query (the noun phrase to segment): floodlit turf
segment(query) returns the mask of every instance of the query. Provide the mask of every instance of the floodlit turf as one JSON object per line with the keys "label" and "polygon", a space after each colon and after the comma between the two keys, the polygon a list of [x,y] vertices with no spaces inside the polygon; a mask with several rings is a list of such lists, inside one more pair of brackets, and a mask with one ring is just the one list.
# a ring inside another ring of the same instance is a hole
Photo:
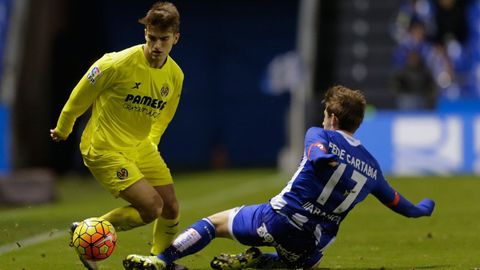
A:
{"label": "floodlit turf", "polygon": [[[402,194],[416,202],[424,197],[431,197],[438,203],[432,218],[408,219],[391,212],[372,197],[356,207],[343,223],[336,241],[327,251],[321,267],[327,269],[480,269],[480,221],[480,196],[480,178],[463,176],[459,177],[391,178],[390,183]],[[99,215],[111,208],[123,205],[121,199],[114,199],[92,179],[70,178],[58,182],[58,200],[52,204],[19,208],[0,208],[0,270],[30,270],[83,269],[74,252],[68,245],[68,236],[64,232],[72,221]],[[182,217],[181,228],[185,227],[196,220],[211,213],[243,204],[261,203],[279,192],[291,176],[282,176],[271,170],[243,170],[180,174],[175,176],[177,194],[181,204]],[[120,233],[117,248],[110,258],[100,263],[100,269],[122,269],[121,261],[128,253],[148,253],[151,230],[150,226]],[[245,248],[233,241],[218,239],[200,253],[178,261],[193,269],[207,269],[212,256],[222,252],[240,252]],[[41,234],[44,240],[32,245],[26,240]]]}

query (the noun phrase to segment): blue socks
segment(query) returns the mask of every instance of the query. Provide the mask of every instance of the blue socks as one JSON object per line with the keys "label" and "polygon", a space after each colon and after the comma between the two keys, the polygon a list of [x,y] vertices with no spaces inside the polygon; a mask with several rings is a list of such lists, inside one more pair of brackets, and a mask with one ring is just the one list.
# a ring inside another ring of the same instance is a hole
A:
{"label": "blue socks", "polygon": [[157,256],[168,264],[170,264],[174,261],[185,256],[195,253],[199,251],[208,245],[215,237],[215,228],[209,219],[205,218],[200,220],[193,224],[187,229],[178,236],[168,248]]}

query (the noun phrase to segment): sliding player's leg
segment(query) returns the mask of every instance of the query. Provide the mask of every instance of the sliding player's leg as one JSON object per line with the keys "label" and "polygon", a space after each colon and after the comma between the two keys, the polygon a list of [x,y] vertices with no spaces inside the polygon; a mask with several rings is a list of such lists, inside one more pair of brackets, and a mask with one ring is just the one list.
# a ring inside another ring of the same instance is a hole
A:
{"label": "sliding player's leg", "polygon": [[[237,208],[231,212],[230,219],[229,234],[233,235],[236,240],[245,245],[256,246],[273,246],[273,237],[268,232],[266,223],[271,223],[273,215],[268,204],[261,204]],[[262,253],[257,247],[251,247],[242,253],[236,254],[222,254],[213,258],[210,265],[215,269],[233,269],[256,268],[260,269],[277,268],[285,268],[286,266],[275,253]]]}
{"label": "sliding player's leg", "polygon": [[[192,225],[175,239],[171,246],[157,256],[152,256],[130,255],[124,260],[124,265],[125,269],[165,269],[166,265],[173,263],[175,260],[197,252],[205,247],[216,237],[228,238],[237,240],[242,244],[259,246],[264,245],[273,245],[273,243],[269,242],[268,231],[263,231],[266,222],[268,223],[272,218],[272,211],[268,204],[240,207],[215,214],[207,218],[198,221]],[[250,256],[234,262],[239,268],[250,267],[255,264],[257,256]]]}
{"label": "sliding player's leg", "polygon": [[[250,248],[245,252],[238,254],[222,254],[214,258],[211,263],[212,268],[217,269],[239,269],[250,268],[261,269],[298,268],[307,269],[316,267],[319,263],[323,255],[323,250],[335,239],[334,235],[322,235],[320,231],[313,233],[308,233],[301,228],[295,225],[284,216],[277,214],[270,208],[268,204],[257,206],[248,206],[241,209],[233,221],[232,230],[234,235],[239,242],[246,245],[261,246],[272,246],[276,248],[277,253],[262,253],[258,248],[254,247]],[[253,225],[253,229],[248,227]]]}
{"label": "sliding player's leg", "polygon": [[199,220],[193,224],[176,238],[171,245],[157,256],[128,255],[124,262],[125,269],[165,269],[167,265],[171,264],[178,259],[197,252],[201,250],[205,247],[216,237],[222,237],[231,238],[228,232],[228,220],[231,210],[227,210],[213,215],[207,218]]}
{"label": "sliding player's leg", "polygon": [[178,236],[169,247],[157,256],[128,255],[123,263],[126,270],[133,269],[166,269],[167,266],[173,264],[175,260],[199,251],[209,244],[215,236],[215,226],[209,221],[211,220],[205,218],[196,222]]}
{"label": "sliding player's leg", "polygon": [[[229,254],[223,253],[219,255],[214,257],[210,263],[210,266],[214,269],[236,269],[253,268],[257,268],[261,269],[263,267],[259,267],[259,263],[262,258],[270,258],[270,254],[265,254],[260,251],[257,247],[251,247],[244,252],[236,254]],[[278,256],[275,254],[271,254],[273,260],[279,260]]]}
{"label": "sliding player's leg", "polygon": [[304,269],[313,269],[318,267],[323,257],[324,252],[329,246],[335,242],[336,238],[336,233],[327,232],[322,229],[320,225],[318,225],[314,234],[316,239],[316,247],[308,256],[303,266]]}

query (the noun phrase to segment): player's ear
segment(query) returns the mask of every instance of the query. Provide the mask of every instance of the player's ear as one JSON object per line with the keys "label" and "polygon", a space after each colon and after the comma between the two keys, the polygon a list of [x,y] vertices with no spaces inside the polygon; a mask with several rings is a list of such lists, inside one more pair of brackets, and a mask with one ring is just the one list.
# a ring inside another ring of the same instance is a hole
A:
{"label": "player's ear", "polygon": [[173,44],[176,45],[178,43],[180,36],[180,32],[179,34],[178,32],[174,34],[174,40]]}
{"label": "player's ear", "polygon": [[339,122],[338,117],[334,116],[336,115],[332,113],[331,116],[330,121],[332,122],[330,123],[333,128],[336,129],[338,128],[339,124]]}

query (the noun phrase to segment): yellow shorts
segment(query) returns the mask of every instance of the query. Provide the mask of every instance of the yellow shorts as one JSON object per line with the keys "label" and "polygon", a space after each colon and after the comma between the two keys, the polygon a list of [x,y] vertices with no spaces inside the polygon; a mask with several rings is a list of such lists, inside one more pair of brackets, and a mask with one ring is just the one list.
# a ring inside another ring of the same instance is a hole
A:
{"label": "yellow shorts", "polygon": [[84,163],[99,182],[111,193],[116,197],[119,197],[119,192],[127,188],[144,177],[152,186],[159,186],[174,183],[169,169],[158,151],[156,146],[146,140],[135,149],[123,152],[106,150],[98,150],[90,147],[87,152],[83,157]]}

